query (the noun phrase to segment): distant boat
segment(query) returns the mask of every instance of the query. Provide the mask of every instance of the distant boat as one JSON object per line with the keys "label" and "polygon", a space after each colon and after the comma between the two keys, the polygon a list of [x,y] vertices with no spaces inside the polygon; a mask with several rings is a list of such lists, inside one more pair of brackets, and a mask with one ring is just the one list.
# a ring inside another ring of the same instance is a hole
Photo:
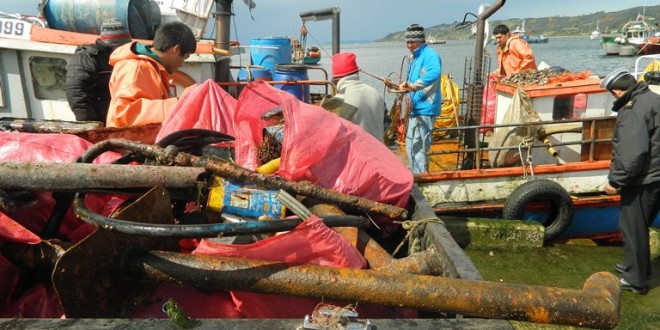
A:
{"label": "distant boat", "polygon": [[318,47],[312,47],[307,50],[305,57],[303,59],[303,63],[309,65],[311,65],[318,64],[321,59],[321,53]]}
{"label": "distant boat", "polygon": [[529,43],[547,43],[549,40],[549,38],[542,35],[533,37],[525,30],[525,21],[523,18],[520,25],[515,28],[511,33],[515,35],[518,34],[521,38]]}
{"label": "distant boat", "polygon": [[598,26],[598,20],[597,22],[596,29],[591,33],[590,38],[590,39],[594,40],[596,39],[600,39],[601,37],[601,33]]}
{"label": "distant boat", "polygon": [[429,37],[426,41],[427,44],[446,44],[446,40],[444,39],[437,39],[434,37]]}

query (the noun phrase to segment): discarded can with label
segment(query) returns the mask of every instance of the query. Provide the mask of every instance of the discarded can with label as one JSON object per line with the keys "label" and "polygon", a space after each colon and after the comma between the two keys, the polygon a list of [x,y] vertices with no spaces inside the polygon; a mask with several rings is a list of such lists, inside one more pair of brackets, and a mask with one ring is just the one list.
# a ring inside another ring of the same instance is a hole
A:
{"label": "discarded can with label", "polygon": [[249,217],[258,218],[264,220],[264,217],[272,219],[284,219],[287,208],[276,198],[277,191],[260,189],[248,186],[243,186],[237,185],[220,177],[215,177],[209,192],[209,196],[207,204],[208,209],[215,212],[224,212]]}

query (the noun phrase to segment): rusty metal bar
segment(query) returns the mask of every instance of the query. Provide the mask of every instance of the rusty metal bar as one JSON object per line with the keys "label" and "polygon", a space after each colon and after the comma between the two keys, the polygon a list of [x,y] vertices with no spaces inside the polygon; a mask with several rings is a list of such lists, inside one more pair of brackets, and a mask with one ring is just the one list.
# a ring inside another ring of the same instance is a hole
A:
{"label": "rusty metal bar", "polygon": [[374,201],[364,198],[345,194],[310,183],[285,180],[279,177],[258,173],[234,164],[217,159],[199,157],[169,149],[165,149],[155,145],[150,145],[124,139],[109,139],[95,144],[87,150],[85,157],[92,160],[94,155],[99,155],[105,151],[119,149],[128,150],[141,153],[146,156],[158,159],[161,163],[182,166],[202,167],[215,174],[242,183],[249,182],[268,189],[283,189],[291,193],[317,198],[317,199],[347,207],[384,215],[391,218],[406,219],[408,215],[407,210],[399,207]]}
{"label": "rusty metal bar", "polygon": [[169,188],[196,188],[197,177],[205,171],[201,168],[162,166],[150,166],[142,165],[138,166],[102,164],[68,163],[5,162],[0,162],[0,189],[16,189],[62,191],[72,191],[100,189],[113,189],[150,188],[159,185]]}
{"label": "rusty metal bar", "polygon": [[595,273],[586,280],[582,290],[565,289],[515,284],[458,279],[430,276],[348,269],[310,265],[301,265],[235,258],[227,258],[156,251],[132,254],[125,259],[123,273],[132,280],[171,283],[206,290],[237,290],[273,294],[284,294],[301,297],[335,299],[353,302],[357,301],[437,312],[447,312],[479,317],[503,319],[606,329],[610,329],[617,325],[619,315],[620,291],[618,280],[613,274],[606,272]]}
{"label": "rusty metal bar", "polygon": [[[431,248],[421,252],[413,254],[407,257],[399,259],[395,259],[365,231],[358,228],[350,227],[334,227],[333,229],[343,237],[365,257],[369,264],[370,269],[374,270],[398,272],[413,274],[430,275],[443,275],[443,268],[435,249]],[[322,218],[329,216],[340,216],[345,214],[342,210],[335,205],[326,204],[310,198],[305,198],[303,202],[313,213]]]}

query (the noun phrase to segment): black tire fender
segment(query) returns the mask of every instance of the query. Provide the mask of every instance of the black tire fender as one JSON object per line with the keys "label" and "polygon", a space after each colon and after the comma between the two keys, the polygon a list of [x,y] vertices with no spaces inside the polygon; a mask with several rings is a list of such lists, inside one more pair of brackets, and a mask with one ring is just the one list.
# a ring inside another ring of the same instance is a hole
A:
{"label": "black tire fender", "polygon": [[503,219],[523,219],[525,208],[532,202],[550,202],[551,205],[550,214],[544,224],[545,228],[544,241],[551,241],[557,238],[567,229],[571,222],[573,215],[573,204],[570,196],[566,190],[556,182],[547,179],[527,181],[515,189],[506,200],[503,210]]}

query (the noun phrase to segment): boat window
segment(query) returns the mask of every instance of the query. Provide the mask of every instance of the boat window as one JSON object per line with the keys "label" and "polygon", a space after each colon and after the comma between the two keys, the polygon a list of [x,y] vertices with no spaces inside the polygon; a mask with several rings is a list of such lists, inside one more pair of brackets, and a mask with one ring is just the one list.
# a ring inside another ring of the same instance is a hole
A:
{"label": "boat window", "polygon": [[37,99],[56,99],[61,100],[66,99],[65,89],[66,79],[66,60],[61,58],[37,57],[31,57],[29,62],[33,86],[35,91],[35,95]]}
{"label": "boat window", "polygon": [[584,117],[586,111],[587,97],[586,93],[579,93],[579,94],[564,96],[559,96],[554,99],[553,112],[553,120],[572,119],[579,119]]}

